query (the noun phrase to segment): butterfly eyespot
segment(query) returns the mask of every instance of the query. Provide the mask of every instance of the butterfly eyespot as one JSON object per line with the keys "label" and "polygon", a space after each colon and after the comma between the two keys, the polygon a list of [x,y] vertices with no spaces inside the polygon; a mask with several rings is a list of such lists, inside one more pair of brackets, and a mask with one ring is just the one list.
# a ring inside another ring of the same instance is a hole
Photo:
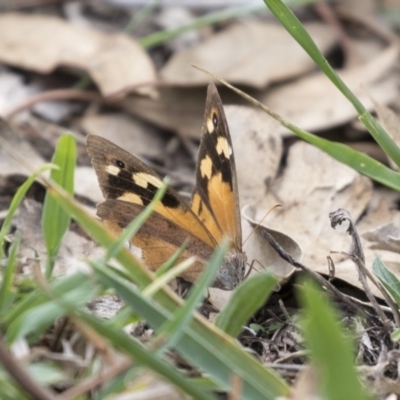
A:
{"label": "butterfly eyespot", "polygon": [[212,119],[214,127],[217,128],[218,124],[218,118],[216,113],[213,113]]}
{"label": "butterfly eyespot", "polygon": [[114,161],[116,166],[121,169],[124,169],[125,167],[125,163],[120,160],[116,160]]}

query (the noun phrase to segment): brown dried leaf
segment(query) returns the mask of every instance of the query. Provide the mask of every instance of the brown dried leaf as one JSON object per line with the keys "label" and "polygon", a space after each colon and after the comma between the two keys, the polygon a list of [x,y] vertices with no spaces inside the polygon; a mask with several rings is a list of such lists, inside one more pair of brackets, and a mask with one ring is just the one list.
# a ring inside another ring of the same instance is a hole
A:
{"label": "brown dried leaf", "polygon": [[[209,70],[234,84],[244,84],[261,89],[270,83],[287,79],[297,76],[314,68],[314,63],[297,43],[290,36],[282,26],[275,24],[252,20],[234,24],[193,49],[177,52],[161,70],[161,77],[166,81],[176,84],[193,85],[206,84],[209,79],[206,75],[192,68],[191,64],[198,65]],[[335,44],[337,39],[333,31],[329,26],[317,23],[306,24],[306,28],[322,52],[326,52]]]}
{"label": "brown dried leaf", "polygon": [[78,68],[85,71],[89,74],[99,87],[105,97],[131,88],[142,83],[155,80],[155,69],[147,53],[131,38],[124,34],[116,34],[104,33],[84,27],[71,24],[61,19],[45,15],[30,15],[9,13],[0,15],[0,60],[4,63],[42,73],[49,73],[59,66]]}
{"label": "brown dried leaf", "polygon": [[261,228],[267,230],[269,234],[273,237],[284,250],[291,255],[294,260],[300,261],[302,257],[302,251],[298,243],[289,236],[279,231],[268,228],[265,223],[261,223],[258,227],[259,220],[255,220],[256,214],[256,209],[251,206],[245,206],[242,211],[243,216],[251,225],[251,229],[245,229],[246,233],[251,234],[245,244],[244,249],[250,263],[254,260],[256,263],[254,267],[255,270],[266,269],[283,278],[288,278],[294,272],[296,268],[282,259],[270,245],[261,233]]}
{"label": "brown dried leaf", "polygon": [[204,108],[206,96],[206,87],[188,89],[186,88],[164,88],[160,87],[158,91],[160,95],[155,98],[148,98],[141,96],[129,96],[121,101],[114,103],[129,112],[164,129],[175,131],[183,136],[193,138],[200,138],[201,128],[204,115]]}
{"label": "brown dried leaf", "polygon": [[271,117],[259,110],[244,106],[224,106],[234,148],[236,167],[238,178],[240,205],[250,204],[255,205],[261,202],[266,195],[267,187],[266,182],[274,179],[276,175],[282,155],[282,140],[277,131],[278,123]]}
{"label": "brown dried leaf", "polygon": [[[46,162],[37,152],[18,132],[13,130],[5,121],[0,118],[0,139],[6,143],[0,143],[0,175],[18,174],[29,175],[35,170],[42,166]],[[12,151],[18,159],[17,159],[9,152]]]}

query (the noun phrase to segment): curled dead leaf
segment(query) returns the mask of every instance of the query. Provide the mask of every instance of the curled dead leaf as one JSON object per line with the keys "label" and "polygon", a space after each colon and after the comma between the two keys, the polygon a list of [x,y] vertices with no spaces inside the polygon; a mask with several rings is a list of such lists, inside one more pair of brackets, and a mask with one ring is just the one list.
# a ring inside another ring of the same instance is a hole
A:
{"label": "curled dead leaf", "polygon": [[290,237],[282,232],[268,228],[265,224],[261,223],[255,219],[257,214],[256,210],[253,206],[247,205],[242,209],[242,215],[250,224],[253,231],[245,243],[244,248],[249,260],[254,260],[256,263],[254,268],[258,270],[257,265],[261,265],[262,267],[271,271],[278,276],[287,278],[295,271],[295,267],[283,260],[271,246],[261,233],[263,229],[267,230],[285,251],[291,255],[296,261],[300,261],[302,257],[302,252],[299,244]]}

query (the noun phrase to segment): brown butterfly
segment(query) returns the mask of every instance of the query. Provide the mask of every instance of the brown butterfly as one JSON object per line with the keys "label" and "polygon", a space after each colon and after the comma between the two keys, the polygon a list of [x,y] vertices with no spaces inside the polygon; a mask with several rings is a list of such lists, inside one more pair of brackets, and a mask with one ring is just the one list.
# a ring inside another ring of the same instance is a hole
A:
{"label": "brown butterfly", "polygon": [[[236,170],[231,139],[222,103],[215,85],[211,82],[208,87],[204,121],[196,171],[196,182],[190,206],[169,187],[152,215],[131,240],[132,244],[142,250],[142,258],[148,267],[155,270],[175,253],[187,238],[188,244],[179,261],[195,255],[198,259],[193,266],[182,274],[182,278],[194,282],[223,237],[229,237],[232,243],[231,249],[220,268],[213,286],[228,290],[233,290],[243,278],[246,264],[246,257],[242,250],[242,239]],[[99,136],[89,135],[87,139],[87,149],[98,178],[100,186],[106,201],[98,205],[97,214],[114,233],[118,234],[148,205],[162,184],[162,180],[156,173],[137,158],[111,142]]]}

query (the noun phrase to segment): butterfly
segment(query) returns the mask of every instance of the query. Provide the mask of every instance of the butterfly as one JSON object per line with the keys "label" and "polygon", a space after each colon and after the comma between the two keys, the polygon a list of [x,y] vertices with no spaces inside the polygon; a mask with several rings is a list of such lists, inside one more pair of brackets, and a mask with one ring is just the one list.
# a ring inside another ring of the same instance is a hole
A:
{"label": "butterfly", "polygon": [[[223,238],[228,237],[231,241],[231,248],[218,272],[213,286],[227,290],[233,290],[243,278],[246,264],[246,256],[242,250],[242,238],[237,178],[232,143],[222,103],[215,85],[211,82],[208,87],[204,119],[196,169],[196,182],[189,206],[173,189],[168,188],[150,217],[131,240],[132,245],[141,249],[143,262],[154,271],[177,251],[184,241],[188,243],[179,261],[195,255],[197,261],[180,276],[186,280],[194,282]],[[87,150],[96,173],[105,201],[97,206],[97,214],[111,231],[118,234],[149,204],[162,184],[162,180],[158,174],[133,155],[104,138],[94,135],[87,135]]]}

